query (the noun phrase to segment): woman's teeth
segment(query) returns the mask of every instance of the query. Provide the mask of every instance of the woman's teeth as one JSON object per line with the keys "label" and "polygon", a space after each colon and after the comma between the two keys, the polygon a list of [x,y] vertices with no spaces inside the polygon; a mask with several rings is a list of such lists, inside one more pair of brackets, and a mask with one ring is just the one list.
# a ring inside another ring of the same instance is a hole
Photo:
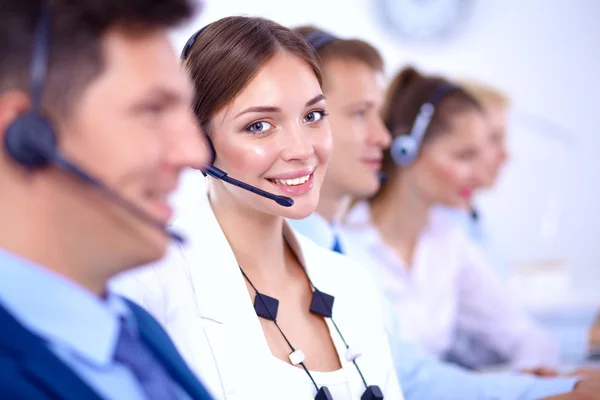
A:
{"label": "woman's teeth", "polygon": [[276,184],[286,186],[293,186],[300,185],[304,183],[309,180],[310,176],[311,175],[309,175],[301,177],[292,179],[272,179],[270,180]]}

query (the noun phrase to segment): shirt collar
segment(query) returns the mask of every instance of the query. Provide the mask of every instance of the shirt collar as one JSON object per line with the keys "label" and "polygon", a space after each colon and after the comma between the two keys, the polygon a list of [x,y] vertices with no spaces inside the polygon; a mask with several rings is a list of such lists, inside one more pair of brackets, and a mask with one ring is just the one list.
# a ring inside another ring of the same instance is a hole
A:
{"label": "shirt collar", "polygon": [[309,238],[320,246],[329,249],[333,247],[335,239],[335,227],[324,219],[322,216],[315,212],[306,218],[301,220],[288,220],[291,227],[302,235]]}
{"label": "shirt collar", "polygon": [[101,299],[75,283],[53,272],[31,262],[0,249],[0,301],[22,324],[51,344],[59,346],[73,352],[78,356],[89,362],[102,366],[111,364],[120,330],[120,319],[124,318],[129,326],[134,324],[132,315],[124,300],[115,295],[108,293],[105,299]]}
{"label": "shirt collar", "polygon": [[383,241],[380,236],[379,232],[372,221],[371,214],[371,209],[368,201],[360,201],[350,210],[348,212],[345,218],[344,223],[341,228],[342,234],[351,234],[358,242],[363,244],[363,246],[368,248],[380,245]]}
{"label": "shirt collar", "polygon": [[354,227],[361,226],[372,227],[371,214],[371,210],[368,201],[364,201],[357,202],[348,212],[345,218],[344,223],[345,225]]}
{"label": "shirt collar", "polygon": [[360,201],[348,212],[341,230],[343,235],[351,238],[354,243],[360,244],[360,246],[351,246],[357,250],[351,250],[348,254],[352,256],[359,253],[366,252],[372,261],[369,266],[375,271],[382,269],[387,269],[401,273],[405,273],[406,264],[400,258],[383,240],[379,232],[373,222],[371,216],[371,208],[368,201]]}

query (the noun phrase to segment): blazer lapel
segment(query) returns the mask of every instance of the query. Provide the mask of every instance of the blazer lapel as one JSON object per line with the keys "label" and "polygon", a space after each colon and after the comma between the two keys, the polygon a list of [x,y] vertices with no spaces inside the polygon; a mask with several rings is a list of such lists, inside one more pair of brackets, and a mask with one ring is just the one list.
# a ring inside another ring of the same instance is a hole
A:
{"label": "blazer lapel", "polygon": [[219,224],[213,212],[207,197],[203,196],[196,206],[183,217],[175,221],[174,225],[187,234],[189,240],[185,245],[181,245],[181,251],[190,273],[199,312],[203,318],[222,324],[231,310],[232,294],[243,285],[235,257]]}
{"label": "blazer lapel", "polygon": [[53,353],[44,343],[42,339],[25,328],[16,319],[0,306],[0,345],[0,349],[5,348],[15,354],[15,362],[21,365],[24,374],[27,378],[36,383],[54,399],[69,400],[79,400],[84,399],[101,400],[98,394],[87,385]]}
{"label": "blazer lapel", "polygon": [[256,380],[256,374],[265,373],[265,366],[260,362],[271,355],[262,328],[255,312],[235,256],[211,208],[208,198],[205,194],[196,207],[174,223],[180,230],[187,233],[190,242],[180,248],[189,269],[198,311],[204,322],[204,330],[219,371],[221,382],[227,396],[247,390]]}

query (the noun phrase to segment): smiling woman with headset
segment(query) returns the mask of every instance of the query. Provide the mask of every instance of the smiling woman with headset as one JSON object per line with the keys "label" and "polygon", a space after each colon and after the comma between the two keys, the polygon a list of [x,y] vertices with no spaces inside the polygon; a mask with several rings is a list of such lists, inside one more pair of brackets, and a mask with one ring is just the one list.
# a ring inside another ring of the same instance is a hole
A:
{"label": "smiling woman with headset", "polygon": [[371,267],[393,307],[402,334],[421,345],[439,358],[445,358],[454,348],[457,333],[467,335],[473,340],[467,354],[477,348],[496,353],[495,358],[507,360],[517,367],[525,368],[554,365],[557,361],[557,349],[554,341],[529,318],[509,297],[499,279],[479,249],[469,241],[464,230],[445,214],[432,212],[436,205],[464,208],[470,204],[472,192],[482,178],[482,160],[488,141],[489,129],[480,104],[464,90],[442,78],[425,76],[409,67],[398,74],[390,85],[383,113],[384,120],[394,139],[384,158],[383,169],[388,177],[377,194],[368,202],[357,203],[347,217],[341,232],[364,246],[362,264]]}
{"label": "smiling woman with headset", "polygon": [[253,399],[403,399],[392,364],[375,286],[364,271],[349,259],[327,250],[292,232],[285,220],[305,218],[315,210],[331,148],[330,132],[316,54],[299,35],[273,22],[258,18],[228,17],[208,25],[190,38],[183,51],[182,58],[195,86],[194,112],[212,143],[215,155],[213,165],[203,171],[208,177],[208,189],[195,208],[181,215],[174,223],[189,239],[187,246],[174,246],[164,261],[116,281],[114,288],[147,308],[166,328],[183,355],[219,399]]}

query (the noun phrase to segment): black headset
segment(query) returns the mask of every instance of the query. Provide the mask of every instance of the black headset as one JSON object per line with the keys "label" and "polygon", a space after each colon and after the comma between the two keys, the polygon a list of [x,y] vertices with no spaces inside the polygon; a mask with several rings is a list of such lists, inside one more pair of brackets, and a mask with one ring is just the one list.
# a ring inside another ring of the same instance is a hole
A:
{"label": "black headset", "polygon": [[35,33],[30,73],[31,88],[30,92],[32,104],[31,109],[25,114],[18,117],[7,129],[5,136],[5,147],[8,154],[17,162],[30,169],[41,168],[49,165],[56,150],[57,144],[56,135],[50,121],[43,116],[41,112],[42,92],[47,73],[47,64],[49,46],[50,16],[48,12],[42,11]]}
{"label": "black headset", "polygon": [[53,166],[57,167],[77,179],[97,189],[111,200],[127,210],[132,214],[148,223],[179,243],[184,243],[185,239],[180,234],[167,230],[165,225],[131,202],[74,163],[65,158],[60,152],[57,145],[57,136],[51,122],[42,114],[42,93],[49,65],[49,41],[51,29],[51,13],[46,9],[42,9],[35,29],[30,74],[31,87],[30,92],[32,104],[31,108],[27,113],[16,118],[7,128],[4,138],[4,147],[8,155],[16,162],[31,171]]}
{"label": "black headset", "polygon": [[339,38],[326,32],[318,30],[314,30],[305,35],[304,38],[314,49],[316,51],[320,50],[322,47]]}

